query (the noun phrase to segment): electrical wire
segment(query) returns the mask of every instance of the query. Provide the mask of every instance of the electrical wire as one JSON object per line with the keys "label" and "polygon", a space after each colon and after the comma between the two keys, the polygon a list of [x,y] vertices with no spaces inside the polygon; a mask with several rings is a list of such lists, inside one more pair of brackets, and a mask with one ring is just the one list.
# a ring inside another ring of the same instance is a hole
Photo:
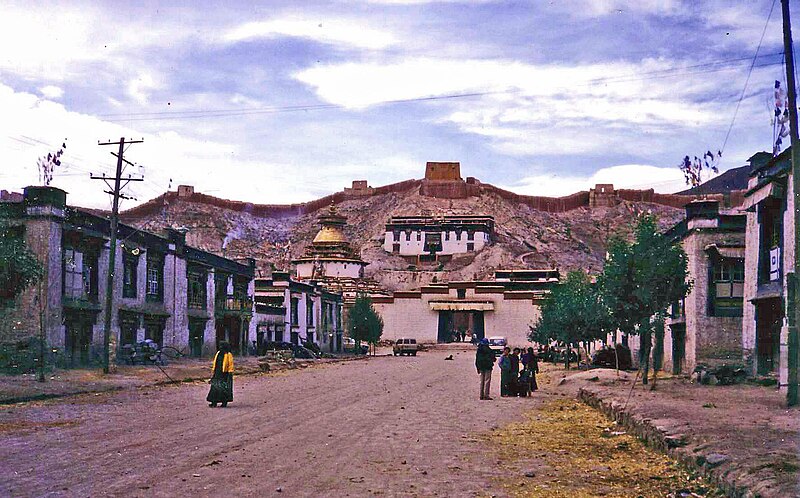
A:
{"label": "electrical wire", "polygon": [[749,70],[740,96],[737,102],[732,119],[721,148],[719,152],[724,153],[728,141],[738,113],[741,103],[744,98],[745,93],[762,44],[777,0],[773,0],[771,7],[760,38]]}

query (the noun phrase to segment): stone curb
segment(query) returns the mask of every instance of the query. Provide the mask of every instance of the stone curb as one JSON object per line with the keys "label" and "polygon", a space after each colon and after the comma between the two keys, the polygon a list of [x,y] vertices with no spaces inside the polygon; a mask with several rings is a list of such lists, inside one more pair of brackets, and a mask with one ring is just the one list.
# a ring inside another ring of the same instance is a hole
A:
{"label": "stone curb", "polygon": [[[147,383],[125,387],[126,386],[110,386],[107,388],[78,390],[64,393],[46,393],[8,398],[0,398],[0,406],[37,401],[57,399],[89,394],[96,394],[121,391],[128,389],[168,385],[175,385],[192,382],[200,380],[206,380],[208,375],[198,377],[188,377],[178,380],[166,380]],[[367,359],[370,356],[357,356],[359,357],[333,359],[320,364],[327,365]],[[236,376],[245,376],[270,372],[265,372],[259,368],[253,368],[244,371],[238,372]],[[293,369],[303,369],[314,364],[302,364],[302,366],[280,368],[276,368],[270,371],[275,372]]]}
{"label": "stone curb", "polygon": [[650,419],[644,418],[629,409],[625,410],[622,404],[614,400],[603,399],[595,392],[582,388],[578,391],[578,399],[614,420],[649,446],[657,449],[673,457],[682,465],[702,475],[732,498],[776,498],[789,496],[777,489],[770,487],[771,482],[742,470],[737,470],[726,456],[712,452],[708,453],[696,452],[692,446],[690,438],[685,434],[675,433],[657,425]]}

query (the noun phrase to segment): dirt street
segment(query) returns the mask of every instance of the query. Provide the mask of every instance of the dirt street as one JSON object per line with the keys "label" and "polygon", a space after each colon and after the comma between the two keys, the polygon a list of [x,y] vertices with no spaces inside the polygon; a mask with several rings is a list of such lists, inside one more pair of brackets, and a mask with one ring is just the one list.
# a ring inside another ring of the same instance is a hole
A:
{"label": "dirt street", "polygon": [[[234,403],[227,408],[210,409],[204,401],[208,385],[199,383],[75,397],[65,400],[6,406],[0,414],[0,495],[25,496],[50,494],[75,496],[104,495],[174,496],[247,495],[270,496],[458,496],[491,495],[494,462],[484,441],[469,436],[512,421],[539,401],[528,399],[496,399],[492,402],[479,401],[472,354],[466,351],[455,354],[456,361],[444,361],[445,352],[427,352],[415,357],[387,357],[285,373],[236,378]],[[499,375],[495,375],[493,390],[498,390]]]}

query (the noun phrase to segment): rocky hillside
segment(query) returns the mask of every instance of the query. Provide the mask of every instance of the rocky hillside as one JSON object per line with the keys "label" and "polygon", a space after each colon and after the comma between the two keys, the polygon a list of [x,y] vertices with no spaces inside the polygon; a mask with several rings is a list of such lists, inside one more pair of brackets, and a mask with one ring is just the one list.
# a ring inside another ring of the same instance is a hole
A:
{"label": "rocky hillside", "polygon": [[[369,264],[366,271],[391,290],[412,289],[434,280],[447,281],[489,277],[497,268],[556,268],[566,271],[581,268],[595,273],[601,269],[607,237],[617,233],[629,236],[638,214],[644,211],[654,211],[665,229],[683,218],[683,210],[658,204],[622,200],[612,207],[581,207],[560,213],[548,213],[504,197],[491,190],[482,191],[479,196],[462,199],[440,199],[420,195],[418,185],[412,183],[407,189],[377,195],[345,199],[336,204],[338,211],[348,217],[346,232],[354,247]],[[255,258],[263,275],[272,267],[287,268],[291,259],[299,257],[317,232],[318,209],[299,214],[287,210],[270,214],[251,209],[228,209],[223,206],[210,204],[203,196],[194,195],[189,197],[165,196],[150,202],[157,206],[146,213],[123,213],[123,221],[137,227],[158,232],[167,227],[188,229],[187,242],[191,245],[232,258]],[[443,267],[410,267],[407,261],[382,249],[384,225],[391,216],[425,214],[492,215],[496,222],[496,240],[493,245],[477,253],[456,257]]]}

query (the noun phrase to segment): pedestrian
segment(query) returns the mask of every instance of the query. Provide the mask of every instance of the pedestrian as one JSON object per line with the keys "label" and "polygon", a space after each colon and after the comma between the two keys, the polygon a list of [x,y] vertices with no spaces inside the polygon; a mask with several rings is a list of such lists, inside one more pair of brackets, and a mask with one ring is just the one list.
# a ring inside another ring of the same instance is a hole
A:
{"label": "pedestrian", "polygon": [[506,397],[511,394],[510,389],[511,389],[512,369],[510,355],[511,351],[509,347],[505,347],[498,362],[498,366],[501,371],[501,397]]}
{"label": "pedestrian", "polygon": [[491,376],[495,360],[495,355],[489,346],[488,339],[482,339],[478,346],[476,354],[476,367],[477,371],[480,376],[480,400],[493,400],[490,396]]}
{"label": "pedestrian", "polygon": [[214,358],[212,365],[212,377],[210,381],[211,386],[207,398],[210,407],[216,407],[219,402],[223,408],[233,400],[233,372],[234,370],[233,357],[229,343],[223,341],[219,345],[219,349]]}
{"label": "pedestrian", "polygon": [[539,373],[538,358],[533,349],[534,348],[529,347],[525,356],[527,355],[527,362],[525,362],[525,367],[529,373],[530,391],[532,392],[538,390],[538,386],[536,378],[536,374]]}
{"label": "pedestrian", "polygon": [[513,396],[516,396],[520,394],[519,384],[520,362],[520,348],[514,348],[511,355],[509,357],[511,364],[511,390],[510,394]]}

